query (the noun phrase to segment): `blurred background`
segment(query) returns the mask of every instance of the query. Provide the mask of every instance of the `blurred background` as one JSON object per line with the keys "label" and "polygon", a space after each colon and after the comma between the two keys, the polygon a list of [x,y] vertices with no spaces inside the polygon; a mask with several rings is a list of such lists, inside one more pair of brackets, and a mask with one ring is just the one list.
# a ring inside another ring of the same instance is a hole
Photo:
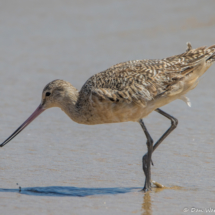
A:
{"label": "blurred background", "polygon": [[[215,67],[213,65],[201,80],[197,88],[188,94],[193,105],[190,110],[183,101],[175,101],[162,109],[179,119],[179,126],[161,145],[152,156],[155,165],[152,169],[152,178],[170,188],[159,192],[155,189],[149,194],[138,192],[144,184],[144,176],[141,165],[141,159],[146,150],[145,137],[138,123],[126,123],[91,126],[79,125],[73,122],[59,109],[51,109],[45,112],[11,142],[0,150],[0,180],[0,210],[1,214],[68,214],[72,211],[76,214],[164,214],[182,214],[184,207],[206,208],[214,206],[214,156],[215,150],[214,143]],[[93,0],[89,1],[49,0],[0,0],[0,141],[4,141],[36,108],[40,104],[42,90],[47,83],[55,79],[62,79],[70,82],[79,90],[87,79],[94,74],[102,71],[117,63],[130,60],[163,58],[186,51],[186,42],[190,41],[193,47],[215,45],[215,1],[211,0],[203,1],[199,0],[177,1],[115,0],[103,1]],[[145,121],[153,139],[159,138],[169,126],[171,122],[153,112]],[[84,199],[72,194],[74,188],[101,188],[99,192],[92,190]],[[28,193],[19,193],[17,184],[31,190],[40,187],[44,195],[38,197],[33,191]],[[128,188],[132,190],[121,195],[119,189]],[[54,195],[60,192],[64,197],[69,190],[69,197],[62,198]],[[49,191],[53,193],[54,199],[45,194]],[[47,191],[48,186],[57,186]],[[106,188],[114,188],[110,193]],[[64,185],[66,190],[61,190]]]}

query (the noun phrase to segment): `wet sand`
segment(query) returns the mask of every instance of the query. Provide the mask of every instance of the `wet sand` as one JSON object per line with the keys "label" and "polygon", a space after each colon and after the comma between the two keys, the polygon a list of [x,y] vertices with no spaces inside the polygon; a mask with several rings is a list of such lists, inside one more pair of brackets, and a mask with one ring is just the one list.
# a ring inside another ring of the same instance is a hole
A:
{"label": "wet sand", "polygon": [[[90,126],[80,125],[72,121],[59,109],[50,109],[41,115],[12,141],[0,150],[0,214],[100,214],[154,214],[193,214],[191,210],[201,209],[203,215],[209,207],[215,210],[215,181],[214,177],[215,163],[214,129],[215,125],[214,109],[215,105],[215,66],[213,65],[201,80],[197,88],[187,94],[193,104],[191,109],[183,101],[177,100],[162,109],[179,119],[179,126],[159,147],[153,155],[152,179],[168,187],[168,189],[153,188],[151,192],[146,193],[140,192],[144,184],[144,176],[141,165],[141,159],[146,150],[146,139],[138,123],[127,123]],[[47,83],[55,79],[65,79],[79,89],[89,77],[117,63],[129,60],[151,58],[161,58],[185,52],[187,40],[195,47],[215,44],[215,1],[174,1],[166,0],[161,2],[155,1],[65,1],[13,1],[1,1],[0,14],[0,118],[0,141],[4,141],[36,108],[40,104],[42,90]],[[155,112],[144,120],[154,140],[158,139],[170,125],[169,121]]]}

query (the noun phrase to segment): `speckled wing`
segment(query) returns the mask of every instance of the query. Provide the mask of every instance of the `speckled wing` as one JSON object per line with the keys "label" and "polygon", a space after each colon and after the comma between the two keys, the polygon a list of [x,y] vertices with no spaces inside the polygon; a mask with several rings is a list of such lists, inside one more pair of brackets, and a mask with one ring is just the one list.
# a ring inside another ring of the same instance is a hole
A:
{"label": "speckled wing", "polygon": [[138,103],[144,106],[149,101],[154,99],[157,97],[176,93],[179,87],[178,84],[181,80],[191,73],[200,65],[205,61],[211,62],[210,61],[214,60],[215,45],[208,48],[202,47],[193,50],[191,46],[188,42],[188,47],[186,52],[181,54],[159,60],[140,60],[124,62],[113,66],[105,71],[92,76],[85,84],[80,92],[91,93],[91,97],[92,99],[96,98],[104,102],[113,102],[117,103],[122,101],[129,103]]}

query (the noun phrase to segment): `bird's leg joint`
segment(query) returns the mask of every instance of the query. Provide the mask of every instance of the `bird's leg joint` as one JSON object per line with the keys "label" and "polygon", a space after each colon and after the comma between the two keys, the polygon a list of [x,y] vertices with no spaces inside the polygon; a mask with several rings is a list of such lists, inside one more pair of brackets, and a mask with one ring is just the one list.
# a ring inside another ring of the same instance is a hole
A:
{"label": "bird's leg joint", "polygon": [[[154,142],[150,135],[147,137],[147,142],[146,143],[148,150],[148,152],[151,152],[151,155],[153,151],[153,144]],[[154,167],[154,164],[151,158],[151,163]],[[152,158],[152,154],[151,156]]]}
{"label": "bird's leg joint", "polygon": [[178,124],[178,120],[176,118],[172,117],[171,120],[171,124],[173,128],[176,128]]}

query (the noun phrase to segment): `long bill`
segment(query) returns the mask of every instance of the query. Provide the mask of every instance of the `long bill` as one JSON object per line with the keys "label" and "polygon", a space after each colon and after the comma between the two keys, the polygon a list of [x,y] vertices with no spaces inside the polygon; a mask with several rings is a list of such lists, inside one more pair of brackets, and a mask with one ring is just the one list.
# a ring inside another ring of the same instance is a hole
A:
{"label": "long bill", "polygon": [[0,147],[2,147],[12,140],[16,135],[17,135],[26,127],[38,116],[45,110],[42,106],[41,103],[38,107],[28,119],[13,133],[0,145]]}

